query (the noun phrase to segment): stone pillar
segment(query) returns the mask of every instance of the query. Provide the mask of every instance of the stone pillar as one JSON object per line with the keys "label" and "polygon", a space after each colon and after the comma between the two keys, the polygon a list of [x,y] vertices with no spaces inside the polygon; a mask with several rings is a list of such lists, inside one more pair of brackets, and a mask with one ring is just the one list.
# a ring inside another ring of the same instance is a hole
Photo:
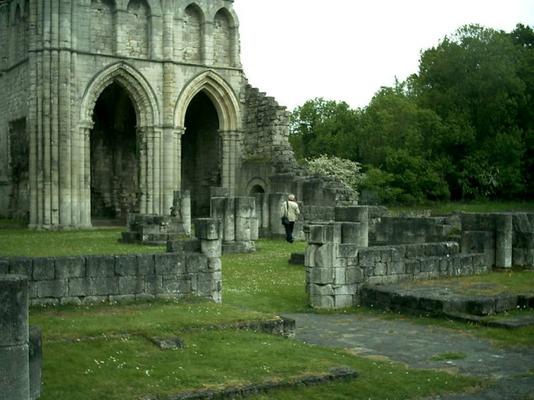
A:
{"label": "stone pillar", "polygon": [[341,243],[354,244],[360,247],[368,247],[368,236],[369,228],[368,207],[362,206],[354,206],[350,207],[335,207],[335,220],[342,222],[342,236]]}
{"label": "stone pillar", "polygon": [[497,214],[495,217],[496,238],[495,260],[496,266],[502,268],[512,268],[512,240],[513,234],[512,214]]}
{"label": "stone pillar", "polygon": [[287,201],[288,193],[268,193],[269,211],[269,227],[272,235],[280,235],[285,236],[285,229],[281,222],[281,215],[280,210],[283,202]]}
{"label": "stone pillar", "polygon": [[211,282],[210,289],[210,293],[198,293],[199,295],[208,297],[217,303],[222,303],[222,266],[220,258],[222,253],[222,237],[221,220],[214,218],[202,218],[195,220],[195,231],[196,237],[201,241],[201,252],[208,258],[208,278]]}
{"label": "stone pillar", "polygon": [[175,191],[174,194],[173,204],[173,208],[177,209],[180,215],[186,235],[191,236],[191,200],[190,191],[185,190],[183,191]]}
{"label": "stone pillar", "polygon": [[202,60],[204,64],[209,65],[213,65],[214,61],[214,25],[213,21],[205,21],[203,25],[202,44]]}
{"label": "stone pillar", "polygon": [[[252,220],[254,216],[255,204],[255,198],[251,197],[236,197],[235,200],[235,241],[250,241],[252,237]],[[255,236],[257,237],[257,231]],[[257,223],[256,228],[257,230]]]}
{"label": "stone pillar", "polygon": [[0,392],[3,399],[16,400],[30,400],[29,364],[29,348],[28,344],[29,338],[28,315],[28,283],[26,277],[15,275],[0,275]]}
{"label": "stone pillar", "polygon": [[239,158],[240,150],[239,139],[240,137],[239,132],[233,131],[221,131],[220,134],[222,141],[222,186],[228,189],[230,196],[235,196],[236,192],[237,172],[237,165]]}

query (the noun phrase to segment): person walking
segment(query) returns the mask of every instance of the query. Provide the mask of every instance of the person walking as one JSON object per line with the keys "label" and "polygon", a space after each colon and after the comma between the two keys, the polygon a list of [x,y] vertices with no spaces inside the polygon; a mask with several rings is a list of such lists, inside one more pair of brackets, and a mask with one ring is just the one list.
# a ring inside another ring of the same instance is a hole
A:
{"label": "person walking", "polygon": [[297,202],[294,195],[290,194],[288,197],[287,201],[284,202],[281,207],[282,222],[285,228],[286,235],[286,239],[289,243],[293,243],[293,231],[295,222],[300,214],[300,210]]}

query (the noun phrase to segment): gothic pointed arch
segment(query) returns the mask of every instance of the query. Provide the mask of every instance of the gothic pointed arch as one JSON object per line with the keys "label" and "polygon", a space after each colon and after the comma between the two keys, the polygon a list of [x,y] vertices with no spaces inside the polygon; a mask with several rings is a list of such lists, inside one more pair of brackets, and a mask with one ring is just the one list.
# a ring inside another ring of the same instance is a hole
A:
{"label": "gothic pointed arch", "polygon": [[147,80],[134,68],[124,62],[120,62],[110,66],[99,72],[89,84],[82,98],[80,121],[84,124],[91,124],[93,110],[97,100],[102,92],[112,83],[115,82],[123,86],[132,98],[137,117],[138,128],[153,127],[159,124],[159,119],[158,106],[156,96]]}
{"label": "gothic pointed arch", "polygon": [[235,132],[241,130],[241,122],[239,102],[234,92],[227,82],[221,76],[210,70],[197,76],[188,83],[182,91],[176,104],[175,111],[175,125],[179,127],[184,127],[185,116],[188,106],[191,101],[199,92],[204,91],[213,103],[218,115],[219,123],[219,130],[223,132],[231,131]]}
{"label": "gothic pointed arch", "polygon": [[201,62],[203,57],[202,51],[203,43],[203,26],[205,19],[204,13],[199,5],[193,2],[185,8],[183,16],[182,34],[183,42],[181,45],[183,46],[183,55],[184,61],[191,62]]}

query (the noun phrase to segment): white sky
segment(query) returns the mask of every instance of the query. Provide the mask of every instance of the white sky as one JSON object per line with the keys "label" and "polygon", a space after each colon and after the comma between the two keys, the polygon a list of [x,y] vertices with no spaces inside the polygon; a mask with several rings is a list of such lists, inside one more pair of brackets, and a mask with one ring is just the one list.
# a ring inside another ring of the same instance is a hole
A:
{"label": "white sky", "polygon": [[235,0],[234,7],[240,20],[241,46],[241,58],[245,72],[251,84],[277,99],[279,103],[291,109],[315,97],[346,101],[353,107],[366,106],[380,86],[392,86],[395,76],[402,80],[417,71],[420,51],[437,45],[440,39],[451,33],[464,24],[475,23],[488,27],[510,31],[519,23],[534,25],[534,0],[306,0]]}

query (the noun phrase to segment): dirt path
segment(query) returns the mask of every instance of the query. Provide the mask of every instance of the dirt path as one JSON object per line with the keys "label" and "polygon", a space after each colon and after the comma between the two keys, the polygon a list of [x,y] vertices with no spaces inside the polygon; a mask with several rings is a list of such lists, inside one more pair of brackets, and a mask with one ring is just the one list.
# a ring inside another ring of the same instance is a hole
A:
{"label": "dirt path", "polygon": [[[494,379],[496,384],[480,393],[465,395],[452,395],[438,398],[447,400],[474,399],[496,399],[517,400],[534,399],[534,348],[499,348],[492,346],[490,342],[464,333],[440,327],[419,325],[409,321],[397,320],[386,320],[364,315],[328,315],[306,314],[286,314],[285,316],[296,320],[296,339],[309,343],[329,347],[343,348],[363,356],[380,356],[406,364],[413,368],[448,369],[462,374],[479,376]],[[445,353],[457,353],[464,358],[453,360],[434,360],[432,358]]]}

